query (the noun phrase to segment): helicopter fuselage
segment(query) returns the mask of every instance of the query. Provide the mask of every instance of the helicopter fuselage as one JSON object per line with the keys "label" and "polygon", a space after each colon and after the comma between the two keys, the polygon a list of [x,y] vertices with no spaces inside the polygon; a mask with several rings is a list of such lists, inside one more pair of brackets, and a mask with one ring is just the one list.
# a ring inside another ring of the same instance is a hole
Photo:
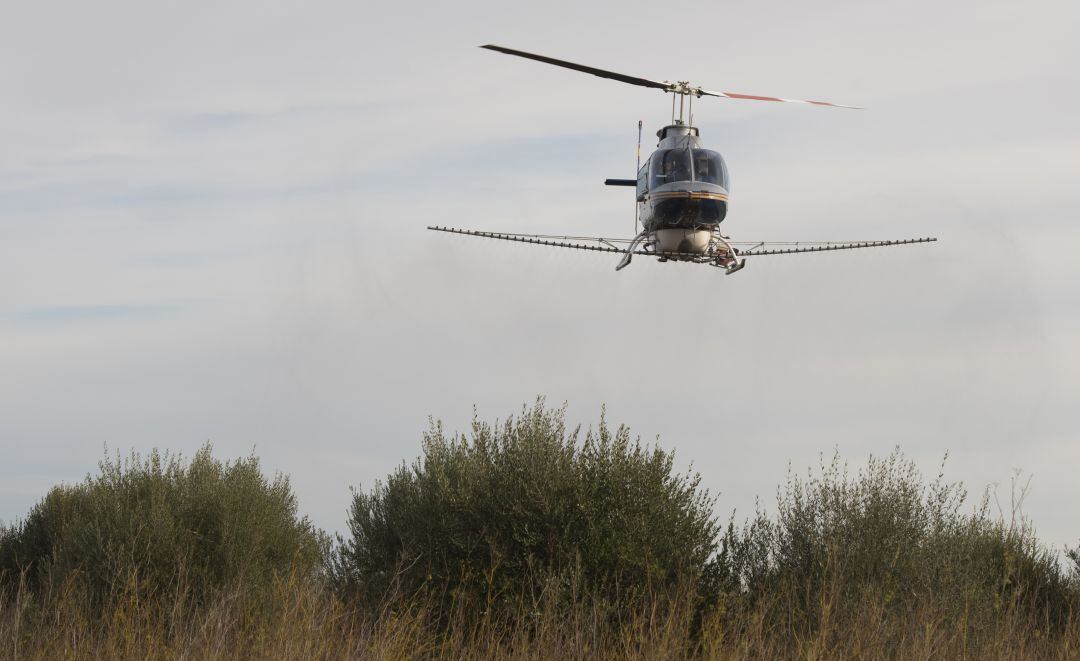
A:
{"label": "helicopter fuselage", "polygon": [[658,131],[659,142],[656,150],[639,170],[636,185],[638,219],[656,251],[701,254],[707,250],[719,225],[726,217],[730,183],[727,169],[720,153],[702,148],[697,128],[677,122]]}

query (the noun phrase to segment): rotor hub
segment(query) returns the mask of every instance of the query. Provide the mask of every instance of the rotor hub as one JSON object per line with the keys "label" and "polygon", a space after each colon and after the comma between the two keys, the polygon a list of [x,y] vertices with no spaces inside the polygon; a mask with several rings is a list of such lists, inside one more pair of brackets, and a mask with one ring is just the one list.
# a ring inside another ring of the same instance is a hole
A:
{"label": "rotor hub", "polygon": [[703,91],[700,87],[691,86],[689,81],[664,81],[665,87],[664,91],[670,93],[681,95],[690,95],[701,98]]}

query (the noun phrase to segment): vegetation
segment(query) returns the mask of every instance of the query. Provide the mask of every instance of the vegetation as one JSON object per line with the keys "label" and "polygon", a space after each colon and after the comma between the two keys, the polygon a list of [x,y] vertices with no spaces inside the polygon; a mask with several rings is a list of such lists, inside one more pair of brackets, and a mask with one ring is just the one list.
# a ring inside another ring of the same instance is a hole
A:
{"label": "vegetation", "polygon": [[1080,548],[1060,564],[1018,512],[992,513],[988,495],[969,505],[963,487],[938,477],[929,482],[897,451],[851,475],[837,457],[804,476],[792,475],[777,493],[777,509],[718,528],[711,499],[694,474],[677,474],[670,453],[641,445],[624,429],[566,430],[563,412],[538,405],[499,425],[475,422],[469,436],[446,434],[437,422],[424,437],[424,455],[367,491],[354,492],[347,535],[334,548],[297,511],[286,478],[265,479],[254,457],[223,464],[204,447],[191,461],[165,455],[108,460],[80,485],[56,487],[19,523],[0,530],[0,657],[284,657],[541,657],[754,658],[912,657],[1075,658],[1080,652]]}
{"label": "vegetation", "polygon": [[99,474],[75,485],[54,487],[23,521],[0,530],[0,590],[9,598],[21,586],[40,599],[75,592],[93,608],[109,609],[119,597],[149,599],[172,603],[179,599],[197,606],[222,591],[240,586],[255,599],[270,587],[275,575],[288,575],[292,570],[311,577],[320,569],[326,544],[306,518],[298,518],[296,502],[287,478],[265,479],[255,456],[226,463],[214,459],[207,444],[189,462],[154,451],[144,459],[137,455],[101,461]]}
{"label": "vegetation", "polygon": [[546,410],[541,402],[497,427],[475,420],[471,436],[447,436],[436,422],[424,437],[423,456],[410,466],[403,465],[369,493],[355,492],[349,519],[351,538],[343,543],[336,564],[339,581],[374,606],[392,589],[408,595],[432,591],[455,603],[482,610],[515,608],[523,600],[534,604],[556,577],[579,591],[610,601],[633,599],[646,592],[658,594],[696,581],[716,547],[718,529],[707,492],[699,486],[699,476],[674,474],[672,454],[634,442],[625,426],[612,432],[603,420],[579,442],[580,430],[566,430],[563,410]]}
{"label": "vegetation", "polygon": [[904,627],[915,618],[931,618],[936,627],[955,632],[966,640],[986,634],[986,625],[1007,618],[1022,618],[1037,636],[1056,637],[1073,625],[1073,612],[1080,604],[1080,584],[1064,570],[1051,550],[1044,548],[1017,509],[1006,518],[991,516],[989,491],[969,513],[962,512],[966,494],[961,485],[945,483],[942,474],[926,485],[916,467],[896,450],[886,458],[871,458],[866,468],[852,479],[837,457],[803,480],[792,474],[777,496],[777,517],[760,512],[740,529],[730,524],[714,564],[712,593],[729,610],[757,614],[806,640],[828,635],[836,626],[869,619],[876,630],[891,623],[895,643],[912,634]]}

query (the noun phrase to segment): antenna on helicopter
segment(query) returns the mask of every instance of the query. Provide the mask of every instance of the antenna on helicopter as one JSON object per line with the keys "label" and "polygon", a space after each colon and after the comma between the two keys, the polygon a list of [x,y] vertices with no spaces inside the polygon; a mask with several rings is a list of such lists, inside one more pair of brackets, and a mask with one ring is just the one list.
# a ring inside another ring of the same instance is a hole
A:
{"label": "antenna on helicopter", "polygon": [[[643,122],[639,119],[638,126],[637,159],[637,164],[635,172],[636,177],[640,177],[641,161],[641,146]],[[639,213],[638,196],[636,193],[634,202],[635,206],[635,225],[634,229],[635,235],[638,233],[639,221]]]}
{"label": "antenna on helicopter", "polygon": [[723,98],[779,102],[799,103],[853,109],[862,109],[861,107],[846,105],[823,101],[805,100],[727,92],[717,92],[690,85],[689,81],[657,81],[623,74],[513,49],[489,44],[481,46],[482,48],[562,67],[634,85],[658,89],[679,96],[679,119],[675,121],[675,101],[673,97],[672,117],[674,123],[682,123],[684,112],[683,102],[687,96],[694,97],[710,96]]}

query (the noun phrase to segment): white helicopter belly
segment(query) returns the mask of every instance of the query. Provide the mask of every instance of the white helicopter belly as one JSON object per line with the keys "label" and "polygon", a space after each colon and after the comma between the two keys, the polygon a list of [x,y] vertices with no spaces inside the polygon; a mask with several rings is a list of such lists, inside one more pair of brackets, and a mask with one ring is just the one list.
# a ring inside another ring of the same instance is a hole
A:
{"label": "white helicopter belly", "polygon": [[669,229],[655,230],[650,236],[654,252],[664,252],[702,254],[706,252],[713,235],[712,231],[708,229]]}

